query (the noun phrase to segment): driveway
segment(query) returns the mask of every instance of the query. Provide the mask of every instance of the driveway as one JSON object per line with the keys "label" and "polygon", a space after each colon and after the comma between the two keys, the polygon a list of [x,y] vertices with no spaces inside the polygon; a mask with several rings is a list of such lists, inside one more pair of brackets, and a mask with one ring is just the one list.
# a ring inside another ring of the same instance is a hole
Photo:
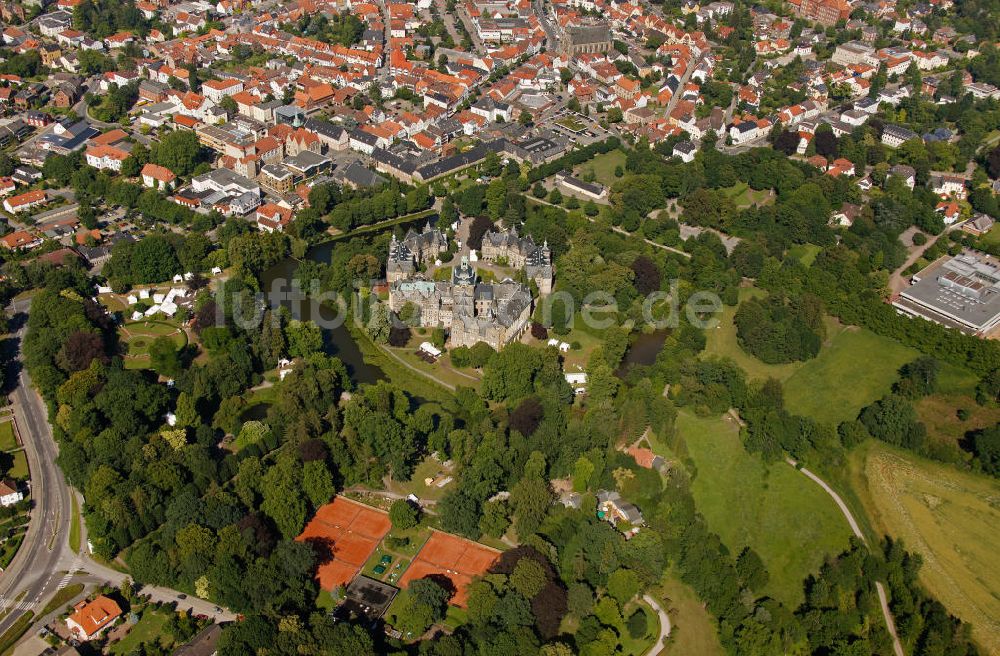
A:
{"label": "driveway", "polygon": [[658,614],[660,626],[660,633],[657,640],[646,653],[647,656],[655,656],[663,651],[672,629],[670,619],[667,613],[657,601],[648,594],[643,595],[643,601],[652,607]]}

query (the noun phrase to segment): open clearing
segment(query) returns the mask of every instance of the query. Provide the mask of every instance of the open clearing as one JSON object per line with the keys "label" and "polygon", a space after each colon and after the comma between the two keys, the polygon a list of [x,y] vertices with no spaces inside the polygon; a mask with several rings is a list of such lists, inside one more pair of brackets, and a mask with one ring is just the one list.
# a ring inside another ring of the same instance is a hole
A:
{"label": "open clearing", "polygon": [[[961,448],[960,443],[967,433],[994,426],[1000,422],[1000,408],[979,406],[971,396],[939,393],[921,399],[915,403],[919,418],[927,426],[928,436],[938,447],[946,450],[960,460],[971,460],[971,454]],[[959,408],[968,412],[968,417],[964,421],[957,416]]]}
{"label": "open clearing", "polygon": [[606,186],[610,186],[620,179],[614,176],[615,167],[621,166],[624,170],[626,159],[625,153],[617,149],[596,156],[591,160],[578,166],[575,171],[576,176],[581,177],[589,171],[593,171],[596,181]]}
{"label": "open clearing", "polygon": [[860,410],[890,391],[902,365],[919,357],[919,352],[890,339],[879,336],[868,330],[850,326],[833,336],[828,325],[828,346],[824,346],[817,357],[805,363],[785,384],[786,405],[792,412],[811,417],[819,421],[835,424],[855,418]]}
{"label": "open clearing", "polygon": [[719,189],[722,194],[731,199],[732,199],[737,209],[746,209],[753,205],[762,205],[772,199],[772,192],[765,190],[757,190],[751,189],[746,183],[740,182],[730,187]]}
{"label": "open clearing", "polygon": [[761,556],[771,576],[766,591],[793,608],[803,600],[803,581],[808,574],[816,572],[826,556],[837,554],[847,548],[850,531],[834,503],[823,490],[783,463],[764,464],[758,456],[746,452],[740,440],[738,428],[731,420],[724,418],[700,418],[683,409],[678,415],[677,428],[697,471],[692,488],[698,510],[704,515],[710,528],[721,536],[725,544],[736,554],[749,545]]}
{"label": "open clearing", "polygon": [[996,527],[1000,525],[1000,483],[987,477],[959,471],[951,466],[933,462],[871,440],[849,454],[850,472],[852,483],[876,529],[904,542],[905,547],[924,557],[919,580],[953,613],[973,626],[974,635],[988,653],[1000,653],[1000,553],[996,548]]}
{"label": "open clearing", "polygon": [[[921,356],[920,352],[901,343],[855,326],[845,326],[832,317],[827,317],[825,342],[817,357],[807,361],[781,364],[768,364],[745,352],[739,344],[733,320],[737,307],[723,307],[718,327],[707,331],[706,356],[728,357],[737,363],[751,379],[774,378],[783,382],[786,404],[790,412],[810,417],[821,422],[835,424],[855,418],[861,409],[889,392],[898,378],[899,368]],[[971,395],[978,379],[967,370],[942,362],[937,386],[941,394]],[[740,290],[740,301],[765,295],[763,291],[752,287]]]}
{"label": "open clearing", "polygon": [[187,337],[185,332],[177,325],[165,322],[151,320],[125,324],[119,331],[120,338],[128,347],[128,354],[125,360],[126,366],[130,368],[148,368],[150,364],[149,349],[156,339],[163,336],[168,336],[172,338],[177,348],[181,348],[187,344]]}
{"label": "open clearing", "polygon": [[660,596],[663,600],[663,606],[670,616],[672,625],[671,635],[663,652],[667,656],[721,656],[725,653],[719,641],[715,620],[707,610],[691,588],[679,580],[672,574],[668,574],[663,580],[659,588]]}

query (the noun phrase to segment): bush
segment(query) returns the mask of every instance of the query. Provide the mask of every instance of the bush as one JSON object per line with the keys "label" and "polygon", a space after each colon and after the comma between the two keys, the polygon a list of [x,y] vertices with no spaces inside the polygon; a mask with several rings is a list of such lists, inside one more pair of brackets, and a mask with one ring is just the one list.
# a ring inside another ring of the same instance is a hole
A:
{"label": "bush", "polygon": [[913,244],[919,246],[926,244],[928,240],[926,235],[920,232],[916,232],[913,237]]}
{"label": "bush", "polygon": [[389,516],[394,529],[405,530],[415,527],[419,522],[419,509],[409,501],[405,499],[400,499],[393,502],[389,511]]}
{"label": "bush", "polygon": [[819,352],[824,335],[822,302],[814,296],[804,295],[797,299],[787,300],[779,296],[772,296],[765,299],[750,299],[741,304],[734,318],[740,345],[746,351],[768,364],[784,363],[814,358]]}
{"label": "bush", "polygon": [[648,621],[647,616],[644,610],[640,609],[634,612],[629,618],[627,622],[627,628],[630,636],[634,639],[640,639],[646,636],[648,631]]}

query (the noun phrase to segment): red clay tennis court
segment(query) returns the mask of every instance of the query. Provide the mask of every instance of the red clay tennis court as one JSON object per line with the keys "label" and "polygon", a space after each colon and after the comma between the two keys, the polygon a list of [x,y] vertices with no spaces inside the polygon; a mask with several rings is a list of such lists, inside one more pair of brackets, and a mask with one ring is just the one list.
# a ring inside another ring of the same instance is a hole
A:
{"label": "red clay tennis court", "polygon": [[332,502],[321,507],[297,540],[302,541],[321,540],[331,543],[332,557],[318,567],[316,577],[324,590],[330,591],[341,585],[347,585],[355,577],[381,540],[389,531],[391,523],[386,514],[380,511],[342,497],[336,497]]}
{"label": "red clay tennis court", "polygon": [[449,534],[434,531],[401,578],[399,583],[401,587],[407,587],[411,581],[433,576],[442,576],[448,578],[455,587],[456,591],[450,603],[465,609],[467,602],[467,587],[475,577],[485,573],[497,559],[500,552],[475,542]]}

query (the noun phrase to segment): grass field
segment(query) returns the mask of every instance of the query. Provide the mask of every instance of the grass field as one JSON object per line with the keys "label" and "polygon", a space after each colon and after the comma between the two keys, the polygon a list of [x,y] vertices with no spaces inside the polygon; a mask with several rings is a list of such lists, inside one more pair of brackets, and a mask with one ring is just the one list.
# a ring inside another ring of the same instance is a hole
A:
{"label": "grass field", "polygon": [[[968,432],[994,426],[1000,422],[1000,408],[979,406],[971,396],[945,394],[935,394],[919,400],[915,404],[920,420],[927,426],[928,436],[943,447],[952,449],[961,457],[971,459],[971,455],[961,449],[959,442]],[[963,421],[957,416],[959,407],[969,412],[968,418]]]}
{"label": "grass field", "polygon": [[796,259],[806,267],[811,266],[822,249],[816,245],[807,243],[794,246],[790,248],[787,255],[792,258]]}
{"label": "grass field", "polygon": [[988,232],[980,237],[980,241],[987,246],[995,246],[1000,244],[1000,225],[994,225]]}
{"label": "grass field", "polygon": [[393,481],[392,487],[394,491],[404,494],[413,494],[421,499],[438,500],[447,492],[455,486],[454,482],[442,488],[425,485],[424,480],[428,478],[436,478],[445,472],[441,462],[427,455],[415,469],[410,481],[402,482]]}
{"label": "grass field", "polygon": [[705,608],[692,589],[669,573],[659,586],[659,597],[663,600],[662,604],[670,616],[672,625],[671,635],[663,654],[667,656],[723,656],[724,651],[719,641],[715,620]]}
{"label": "grass field", "polygon": [[740,182],[730,187],[719,189],[723,194],[733,200],[734,203],[738,209],[744,209],[754,205],[760,205],[765,203],[771,198],[770,193],[766,190],[752,190],[746,183]]}
{"label": "grass field", "polygon": [[921,354],[913,349],[864,329],[849,327],[842,330],[831,339],[828,326],[829,346],[825,346],[817,357],[804,364],[785,384],[786,405],[792,412],[811,417],[821,422],[836,423],[855,418],[860,410],[890,391],[898,376],[898,369],[904,364],[917,358]]}
{"label": "grass field", "polygon": [[721,536],[725,544],[736,554],[746,546],[751,546],[761,557],[770,573],[770,581],[765,591],[794,608],[803,600],[803,581],[808,574],[816,572],[826,556],[838,553],[847,547],[850,531],[839,510],[823,490],[784,463],[764,464],[758,456],[747,453],[740,440],[738,428],[731,420],[723,418],[699,418],[683,409],[677,419],[678,431],[696,468],[696,474],[692,488],[698,510],[705,516],[710,528]]}
{"label": "grass field", "polygon": [[614,174],[616,167],[620,166],[624,168],[626,157],[625,153],[617,149],[596,156],[595,158],[577,167],[575,175],[582,176],[589,171],[593,171],[596,181],[609,187],[619,180]]}
{"label": "grass field", "polygon": [[128,345],[128,354],[124,361],[127,368],[148,368],[150,364],[149,348],[156,339],[163,336],[170,336],[179,349],[187,344],[187,335],[178,325],[160,321],[141,321],[126,324],[119,329],[119,335],[122,341]]}
{"label": "grass field", "polygon": [[14,426],[12,421],[6,421],[0,424],[0,451],[9,451],[18,448],[14,431]]}
{"label": "grass field", "polygon": [[8,475],[17,480],[27,480],[29,477],[29,471],[25,452],[23,450],[12,453],[13,463]]}
{"label": "grass field", "polygon": [[631,656],[644,656],[656,640],[660,631],[658,614],[643,601],[634,600],[623,607],[623,617],[626,621],[635,611],[640,611],[646,616],[647,626],[646,634],[640,638],[632,638],[626,629],[620,637],[622,653]]}
{"label": "grass field", "polygon": [[[919,352],[894,340],[880,336],[866,329],[843,325],[833,318],[827,318],[825,343],[816,358],[807,361],[782,364],[768,364],[745,352],[739,344],[733,319],[737,308],[724,307],[718,327],[707,331],[706,356],[728,357],[734,361],[753,379],[776,378],[784,383],[786,406],[791,412],[811,417],[818,421],[836,424],[856,417],[861,409],[890,391],[901,366],[919,357]],[[974,393],[977,378],[966,370],[942,362],[938,384],[941,393],[966,395]],[[765,293],[753,287],[740,290],[740,301]]]}
{"label": "grass field", "polygon": [[852,483],[876,529],[903,541],[907,549],[921,554],[924,562],[920,574],[921,583],[953,613],[972,625],[974,635],[984,648],[984,653],[1000,653],[1000,553],[996,548],[996,532],[1000,522],[1000,483],[987,477],[959,471],[954,467],[930,461],[872,440],[850,453],[849,465]]}
{"label": "grass field", "polygon": [[115,655],[122,655],[131,654],[143,644],[154,643],[162,639],[168,647],[172,642],[163,629],[170,617],[164,612],[147,610],[132,628],[126,637],[109,647],[108,653]]}

